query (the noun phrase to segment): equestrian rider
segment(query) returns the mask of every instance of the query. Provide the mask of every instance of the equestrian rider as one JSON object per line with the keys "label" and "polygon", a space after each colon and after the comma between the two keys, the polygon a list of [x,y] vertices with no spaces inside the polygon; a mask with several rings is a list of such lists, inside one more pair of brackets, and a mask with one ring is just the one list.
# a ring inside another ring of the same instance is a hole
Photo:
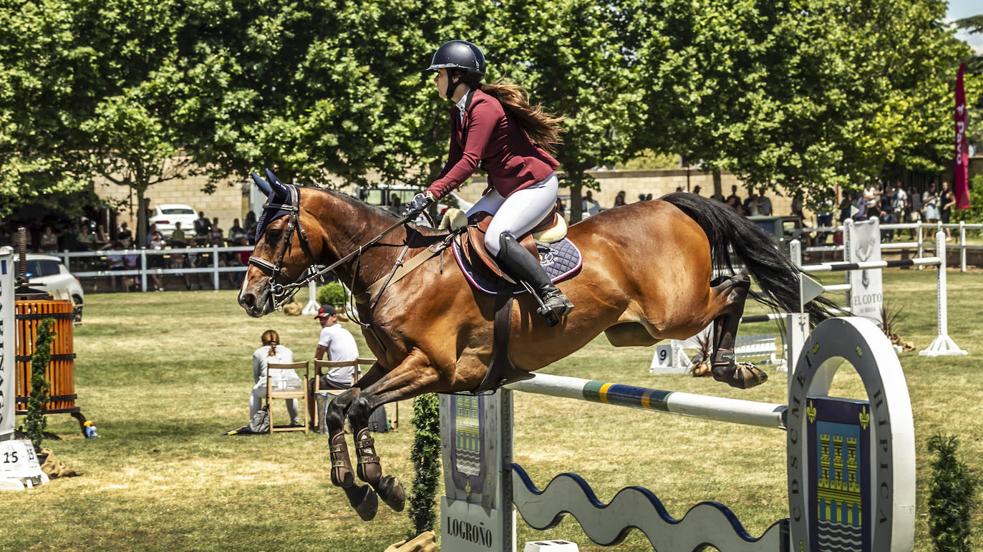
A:
{"label": "equestrian rider", "polygon": [[536,258],[516,241],[554,210],[557,199],[558,181],[554,171],[560,164],[544,149],[559,142],[560,119],[528,104],[526,91],[517,85],[502,83],[481,83],[485,70],[485,59],[478,47],[468,41],[454,40],[445,43],[437,50],[427,71],[435,71],[435,82],[439,95],[456,105],[450,111],[451,140],[448,161],[438,177],[424,193],[416,195],[409,210],[422,210],[463,183],[480,165],[488,174],[489,190],[466,214],[485,212],[494,215],[484,237],[484,245],[501,267],[515,280],[529,283],[543,302],[540,314],[557,321],[574,306],[552,282]]}

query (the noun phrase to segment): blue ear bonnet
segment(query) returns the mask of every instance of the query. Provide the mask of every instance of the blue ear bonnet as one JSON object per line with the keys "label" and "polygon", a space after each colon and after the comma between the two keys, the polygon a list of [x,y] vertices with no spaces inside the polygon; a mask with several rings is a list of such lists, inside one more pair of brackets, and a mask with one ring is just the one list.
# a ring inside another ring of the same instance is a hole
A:
{"label": "blue ear bonnet", "polygon": [[264,234],[268,225],[279,218],[297,210],[298,206],[293,204],[297,193],[292,193],[291,188],[281,182],[272,171],[265,169],[268,181],[253,172],[251,176],[254,182],[267,198],[263,211],[257,222],[255,238],[257,242]]}

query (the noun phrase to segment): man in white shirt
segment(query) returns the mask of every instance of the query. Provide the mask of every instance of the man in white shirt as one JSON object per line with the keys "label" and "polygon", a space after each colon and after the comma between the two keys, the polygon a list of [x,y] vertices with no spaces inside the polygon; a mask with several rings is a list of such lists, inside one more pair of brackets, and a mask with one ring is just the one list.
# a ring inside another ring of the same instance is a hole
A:
{"label": "man in white shirt", "polygon": [[[315,353],[315,359],[320,360],[341,361],[358,359],[359,353],[354,336],[338,323],[338,318],[335,308],[330,305],[321,306],[315,316],[321,327],[318,343]],[[348,389],[353,385],[355,374],[355,365],[347,367],[333,368],[320,377],[320,389]],[[313,420],[314,400],[308,405],[311,412],[311,420]],[[310,382],[310,393],[313,398],[314,382],[313,378]]]}
{"label": "man in white shirt", "polygon": [[[335,361],[354,360],[358,358],[359,354],[354,336],[338,323],[337,311],[330,305],[325,305],[319,309],[315,317],[322,327],[314,359]],[[340,389],[350,388],[354,382],[355,367],[347,367],[331,369],[325,376],[326,382],[322,381],[322,386]],[[327,352],[327,359],[323,358]]]}

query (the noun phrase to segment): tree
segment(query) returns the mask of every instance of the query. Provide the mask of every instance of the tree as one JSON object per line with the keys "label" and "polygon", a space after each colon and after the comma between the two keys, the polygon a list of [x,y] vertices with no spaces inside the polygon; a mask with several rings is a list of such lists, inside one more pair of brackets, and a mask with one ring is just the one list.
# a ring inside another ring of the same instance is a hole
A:
{"label": "tree", "polygon": [[79,140],[78,121],[74,108],[83,95],[74,84],[75,74],[65,56],[57,53],[76,52],[73,45],[71,13],[66,3],[56,1],[40,3],[24,0],[5,3],[0,9],[0,27],[6,31],[0,34],[0,218],[4,218],[20,206],[53,195],[73,192],[84,188],[84,182],[78,178],[79,155],[73,145]]}
{"label": "tree", "polygon": [[650,120],[661,123],[661,133],[652,128],[638,136],[642,143],[660,151],[675,146],[711,168],[729,169],[753,185],[823,193],[836,183],[852,187],[881,174],[885,166],[938,170],[950,141],[947,133],[950,117],[944,112],[952,97],[944,94],[963,49],[942,24],[946,5],[941,1],[912,2],[889,0],[861,3],[850,0],[810,0],[798,2],[684,2],[671,0],[658,4],[636,3],[628,37],[637,44]]}

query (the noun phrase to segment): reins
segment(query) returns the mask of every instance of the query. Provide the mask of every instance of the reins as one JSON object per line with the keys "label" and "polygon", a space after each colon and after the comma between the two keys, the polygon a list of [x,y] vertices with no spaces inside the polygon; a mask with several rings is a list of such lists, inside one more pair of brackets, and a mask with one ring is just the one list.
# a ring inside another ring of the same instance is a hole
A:
{"label": "reins", "polygon": [[[358,261],[366,249],[376,244],[396,228],[406,225],[421,214],[415,211],[408,213],[366,242],[328,266],[320,268],[315,265],[310,266],[302,276],[287,284],[282,284],[277,281],[282,275],[283,268],[282,263],[290,244],[294,228],[298,230],[301,246],[312,262],[316,260],[310,249],[306,233],[301,226],[299,214],[300,209],[299,196],[296,186],[290,184],[291,204],[267,204],[266,208],[275,208],[289,212],[290,219],[285,236],[285,242],[278,255],[275,264],[251,255],[248,264],[255,266],[269,277],[270,298],[275,310],[288,302],[299,289],[314,280],[319,279],[353,260]],[[386,284],[402,265],[403,258],[408,249],[408,245],[403,248]],[[354,322],[364,327],[369,325],[352,315],[358,309],[351,309],[349,316]],[[374,307],[381,296],[381,290],[369,306]],[[354,289],[349,287],[351,294],[347,302],[354,303]],[[357,272],[357,266],[352,272],[352,286]]]}

